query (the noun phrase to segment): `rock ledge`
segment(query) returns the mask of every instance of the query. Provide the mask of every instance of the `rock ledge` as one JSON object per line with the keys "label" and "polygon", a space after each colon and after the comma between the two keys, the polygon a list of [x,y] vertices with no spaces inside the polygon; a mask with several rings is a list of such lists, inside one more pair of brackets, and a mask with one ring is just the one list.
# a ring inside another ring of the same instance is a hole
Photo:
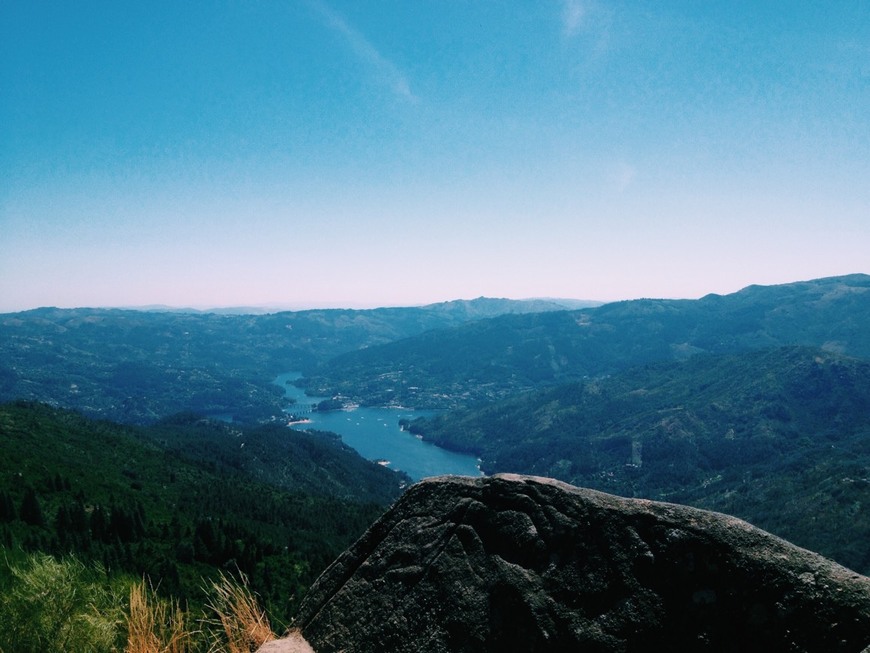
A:
{"label": "rock ledge", "polygon": [[733,517],[666,503],[625,499],[537,477],[500,475],[487,478],[439,477],[416,484],[316,581],[301,606],[296,625],[318,653],[344,652],[551,651],[838,651],[858,653],[870,643],[870,580],[809,551],[801,549]]}

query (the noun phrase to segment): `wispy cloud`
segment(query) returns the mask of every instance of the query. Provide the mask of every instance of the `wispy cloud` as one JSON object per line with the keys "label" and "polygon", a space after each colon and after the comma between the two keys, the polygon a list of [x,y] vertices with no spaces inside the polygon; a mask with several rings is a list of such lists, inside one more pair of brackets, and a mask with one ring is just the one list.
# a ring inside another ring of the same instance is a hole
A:
{"label": "wispy cloud", "polygon": [[577,35],[581,30],[589,12],[589,6],[587,0],[563,0],[562,5],[562,22],[563,34],[569,38]]}
{"label": "wispy cloud", "polygon": [[357,57],[371,70],[377,80],[388,88],[394,95],[411,102],[415,103],[419,100],[412,91],[408,79],[394,63],[382,55],[376,47],[359,31],[347,22],[344,17],[320,0],[310,0],[310,4],[323,19],[325,24],[343,38]]}
{"label": "wispy cloud", "polygon": [[570,40],[579,40],[591,50],[591,54],[595,57],[603,55],[608,50],[613,13],[612,8],[600,4],[594,0],[561,0],[561,25],[563,38]]}

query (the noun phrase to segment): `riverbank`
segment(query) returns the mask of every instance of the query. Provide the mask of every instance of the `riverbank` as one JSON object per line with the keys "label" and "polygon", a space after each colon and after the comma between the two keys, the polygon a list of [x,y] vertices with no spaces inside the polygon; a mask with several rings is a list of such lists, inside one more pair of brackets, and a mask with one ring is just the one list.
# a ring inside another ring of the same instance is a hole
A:
{"label": "riverbank", "polygon": [[[337,433],[345,443],[367,459],[380,464],[388,460],[390,468],[403,471],[416,481],[427,477],[449,474],[471,476],[480,476],[479,460],[475,456],[449,451],[419,438],[401,427],[399,423],[406,423],[418,417],[432,415],[435,411],[417,411],[404,408],[366,407],[357,407],[352,410],[312,411],[301,421],[294,424],[293,428],[307,428]],[[298,405],[312,406],[327,398],[305,396],[304,390],[294,385],[293,381],[301,377],[299,373],[290,372],[278,376],[273,383],[283,388],[287,397]],[[286,409],[287,414],[294,415],[294,405]]]}

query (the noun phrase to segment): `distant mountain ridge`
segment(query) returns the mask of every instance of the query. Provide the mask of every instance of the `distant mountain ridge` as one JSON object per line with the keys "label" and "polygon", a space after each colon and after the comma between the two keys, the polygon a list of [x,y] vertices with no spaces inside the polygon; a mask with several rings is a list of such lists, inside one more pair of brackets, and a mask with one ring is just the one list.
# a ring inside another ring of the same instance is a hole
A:
{"label": "distant mountain ridge", "polygon": [[535,298],[520,300],[515,300],[500,298],[479,297],[471,300],[454,300],[446,302],[425,305],[420,308],[435,312],[460,316],[469,321],[501,315],[535,313],[568,310],[584,307],[601,306],[603,302],[584,300],[541,298]]}
{"label": "distant mountain ridge", "polygon": [[857,274],[775,286],[751,286],[730,295],[709,295],[697,300],[633,300],[573,311],[498,316],[342,354],[325,363],[306,381],[313,394],[344,396],[354,402],[445,408],[489,401],[547,384],[609,374],[643,363],[683,359],[699,353],[718,354],[785,345],[806,345],[857,357],[870,357],[870,275]]}
{"label": "distant mountain ridge", "polygon": [[569,298],[527,298],[521,299],[493,298],[483,296],[473,299],[457,299],[427,304],[400,306],[382,306],[367,308],[347,306],[296,307],[275,305],[194,307],[190,306],[177,306],[164,304],[91,307],[95,310],[126,310],[146,312],[179,313],[230,315],[260,315],[280,313],[331,310],[377,310],[386,308],[399,309],[405,308],[473,314],[486,317],[507,313],[539,312],[582,308],[603,305],[603,301],[573,299]]}
{"label": "distant mountain ridge", "polygon": [[775,286],[752,286],[728,296],[709,295],[698,300],[634,300],[569,311],[554,301],[481,298],[406,308],[312,310],[261,315],[231,315],[149,312],[114,309],[41,309],[0,316],[0,401],[24,398],[125,422],[148,423],[186,409],[209,415],[232,415],[240,421],[263,421],[280,415],[285,399],[271,381],[279,372],[302,370],[311,395],[342,396],[355,403],[425,407],[454,407],[495,400],[544,385],[613,373],[639,363],[682,359],[698,353],[727,353],[749,348],[795,344],[819,347],[853,356],[870,356],[870,276],[860,274]]}
{"label": "distant mountain ridge", "polygon": [[437,328],[444,328],[506,312],[519,313],[532,310],[563,310],[562,306],[549,302],[477,298],[414,308],[386,308],[366,310],[330,309],[260,315],[222,315],[213,313],[159,312],[91,308],[69,309],[43,308],[0,316],[0,401],[19,399],[39,401],[122,422],[149,423],[187,409],[209,415],[232,415],[242,421],[263,421],[280,415],[284,402],[282,391],[270,382],[279,372],[312,370],[319,363],[344,352],[381,344]]}

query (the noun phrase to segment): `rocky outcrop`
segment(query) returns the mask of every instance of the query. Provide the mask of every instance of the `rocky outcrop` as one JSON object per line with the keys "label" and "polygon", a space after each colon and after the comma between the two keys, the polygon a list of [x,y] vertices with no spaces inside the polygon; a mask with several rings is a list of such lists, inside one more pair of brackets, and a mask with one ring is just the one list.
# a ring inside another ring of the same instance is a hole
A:
{"label": "rocky outcrop", "polygon": [[441,477],[416,484],[318,579],[301,605],[296,624],[317,653],[418,651],[754,651],[861,652],[870,642],[870,580],[813,553],[794,546],[736,518],[676,505],[620,498],[542,478],[504,475],[486,478]]}

